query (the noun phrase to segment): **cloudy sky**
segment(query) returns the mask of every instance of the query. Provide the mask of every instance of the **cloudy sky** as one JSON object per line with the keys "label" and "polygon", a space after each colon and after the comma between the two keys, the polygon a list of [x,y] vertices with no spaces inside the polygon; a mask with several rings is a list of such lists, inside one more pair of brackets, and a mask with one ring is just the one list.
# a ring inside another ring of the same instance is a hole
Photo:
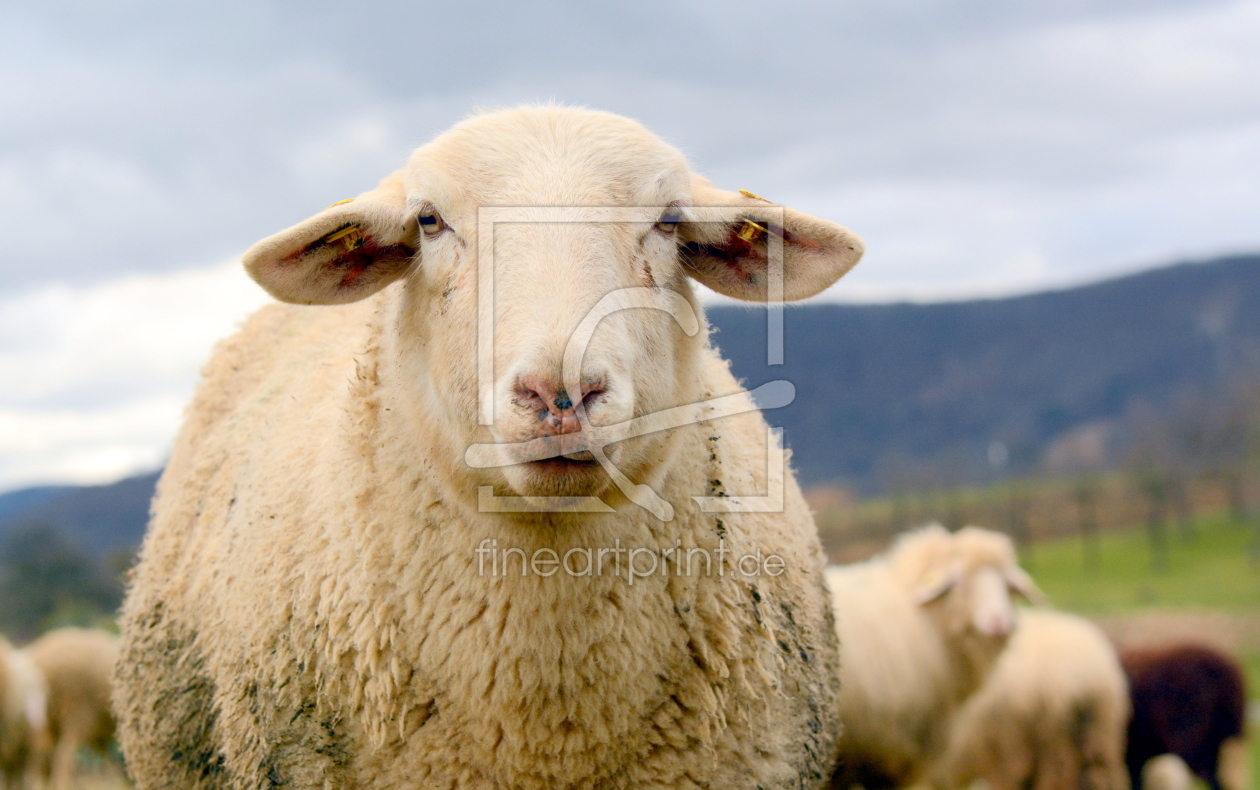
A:
{"label": "cloudy sky", "polygon": [[47,480],[101,481],[160,463],[208,345],[264,299],[236,270],[235,257],[252,242],[375,183],[414,148],[476,107],[554,100],[606,109],[636,117],[687,153],[696,168],[727,189],[743,187],[850,226],[866,239],[870,253],[856,272],[822,298],[845,300],[936,299],[1019,292],[1087,281],[1181,259],[1260,249],[1260,0],[1063,0],[1041,3],[971,0],[787,3],[533,2],[214,2],[0,0],[0,460],[0,490]]}

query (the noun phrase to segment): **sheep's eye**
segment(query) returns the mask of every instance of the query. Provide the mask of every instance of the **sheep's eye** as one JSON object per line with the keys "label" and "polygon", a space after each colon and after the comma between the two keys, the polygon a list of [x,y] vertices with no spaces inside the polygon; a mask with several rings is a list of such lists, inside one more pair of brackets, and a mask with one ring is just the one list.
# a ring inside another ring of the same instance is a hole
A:
{"label": "sheep's eye", "polygon": [[683,219],[681,209],[671,207],[666,209],[662,214],[656,223],[656,228],[665,233],[674,233]]}
{"label": "sheep's eye", "polygon": [[417,218],[420,227],[423,232],[429,235],[434,235],[440,232],[444,229],[445,225],[439,214],[434,209],[426,209],[419,213]]}

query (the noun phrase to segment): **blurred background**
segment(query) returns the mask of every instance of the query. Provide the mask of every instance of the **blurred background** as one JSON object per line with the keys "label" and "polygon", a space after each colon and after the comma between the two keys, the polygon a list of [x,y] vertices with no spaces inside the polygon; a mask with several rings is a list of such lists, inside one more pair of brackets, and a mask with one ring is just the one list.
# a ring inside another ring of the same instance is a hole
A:
{"label": "blurred background", "polygon": [[426,140],[476,108],[555,100],[631,115],[680,148],[720,187],[747,189],[855,229],[869,245],[863,264],[831,290],[786,314],[786,365],[764,364],[765,314],[712,301],[716,341],[749,386],[784,377],[797,384],[797,402],[766,417],[785,432],[833,560],[870,557],[903,528],[933,520],[1003,529],[1018,541],[1025,564],[1058,605],[1094,616],[1115,637],[1154,631],[1211,641],[1243,657],[1260,688],[1260,79],[1260,1],[1248,0],[1115,0],[1022,4],[981,0],[888,0],[878,3],[534,3],[118,2],[0,2],[0,630],[21,643],[58,624],[107,624],[122,594],[121,578],[143,534],[150,495],[200,366],[213,344],[267,297],[239,271],[237,257],[251,243],[372,185]]}

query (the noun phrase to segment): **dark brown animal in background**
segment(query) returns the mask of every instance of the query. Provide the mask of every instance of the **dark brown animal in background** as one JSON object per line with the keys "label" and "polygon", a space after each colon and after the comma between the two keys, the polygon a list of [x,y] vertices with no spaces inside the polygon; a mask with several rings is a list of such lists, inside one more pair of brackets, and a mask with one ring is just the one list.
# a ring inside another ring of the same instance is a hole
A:
{"label": "dark brown animal in background", "polygon": [[77,628],[63,628],[45,634],[28,648],[31,659],[44,675],[48,690],[48,730],[52,750],[44,771],[53,790],[64,790],[69,787],[74,768],[77,749],[84,745],[106,757],[114,734],[115,724],[110,705],[110,679],[117,652],[117,637],[102,631]]}
{"label": "dark brown animal in background", "polygon": [[1166,753],[1178,755],[1194,773],[1214,790],[1245,790],[1247,778],[1244,733],[1246,696],[1242,672],[1235,660],[1213,648],[1192,644],[1181,644],[1169,646],[1122,650],[1121,662],[1129,681],[1133,710],[1126,758],[1133,790],[1142,790],[1142,769],[1148,759]]}

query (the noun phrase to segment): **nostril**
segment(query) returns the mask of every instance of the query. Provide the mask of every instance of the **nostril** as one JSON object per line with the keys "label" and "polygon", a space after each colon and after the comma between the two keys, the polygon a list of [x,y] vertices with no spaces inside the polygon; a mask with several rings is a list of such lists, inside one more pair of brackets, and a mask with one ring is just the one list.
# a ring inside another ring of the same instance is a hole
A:
{"label": "nostril", "polygon": [[549,409],[555,394],[555,390],[539,377],[533,376],[525,376],[517,379],[514,389],[517,401],[532,407],[540,407],[544,409]]}
{"label": "nostril", "polygon": [[549,406],[546,400],[537,393],[531,390],[523,388],[516,388],[513,400],[518,405],[532,409],[540,409],[543,411],[549,411]]}
{"label": "nostril", "polygon": [[[514,388],[514,400],[518,405],[545,413],[549,413],[555,418],[574,413],[576,405],[573,398],[566,388],[555,386],[555,380],[548,377],[535,375],[517,377]],[[581,403],[584,407],[591,407],[607,390],[602,376],[584,378],[581,385],[582,396]]]}
{"label": "nostril", "polygon": [[602,378],[592,378],[583,381],[582,392],[582,402],[584,406],[589,406],[607,391]]}

